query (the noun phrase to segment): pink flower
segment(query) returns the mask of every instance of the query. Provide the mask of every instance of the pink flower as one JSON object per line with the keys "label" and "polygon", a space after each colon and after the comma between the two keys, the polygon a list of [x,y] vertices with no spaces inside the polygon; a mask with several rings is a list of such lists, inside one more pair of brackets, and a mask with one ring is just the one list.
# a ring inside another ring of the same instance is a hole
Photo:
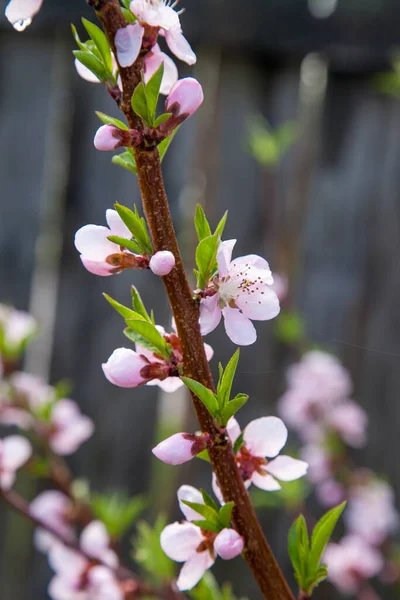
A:
{"label": "pink flower", "polygon": [[32,22],[33,17],[38,13],[44,0],[10,0],[5,10],[5,15],[9,21],[17,31],[22,31],[28,27]]}
{"label": "pink flower", "polygon": [[[65,538],[74,540],[74,531],[69,522],[69,516],[73,508],[73,503],[66,495],[56,490],[48,490],[39,494],[30,504],[30,511],[34,517],[38,518],[45,524],[50,526]],[[44,529],[38,528],[35,532],[35,543],[37,548],[41,551],[47,553],[57,540],[54,536]]]}
{"label": "pink flower", "polygon": [[268,320],[277,316],[280,310],[278,298],[271,288],[273,281],[272,275],[267,262],[262,258],[255,255],[250,255],[231,260],[232,250],[237,240],[230,240],[221,243],[217,254],[218,274],[213,280],[214,294],[202,299],[200,305],[200,324],[203,336],[212,331],[218,326],[222,314],[224,317],[226,333],[235,344],[242,345],[249,345],[256,341],[256,331],[251,320]]}
{"label": "pink flower", "polygon": [[144,369],[146,369],[149,364],[148,360],[141,354],[130,349],[124,348],[117,348],[112,354],[106,363],[102,364],[102,368],[105,375],[108,380],[115,385],[126,388],[132,388],[143,384],[149,379],[145,375]]}
{"label": "pink flower", "polygon": [[172,113],[176,117],[180,117],[180,121],[182,121],[193,115],[202,103],[204,99],[202,87],[200,83],[194,78],[190,77],[178,80],[172,88],[166,100],[165,109],[167,113]]}
{"label": "pink flower", "polygon": [[24,437],[17,435],[11,435],[0,440],[0,487],[4,490],[9,490],[14,483],[16,476],[16,471],[28,461],[32,453],[32,449],[30,444]]}
{"label": "pink flower", "polygon": [[179,487],[178,498],[180,507],[187,520],[181,523],[176,522],[165,527],[160,536],[160,544],[166,555],[173,560],[184,563],[177,581],[177,588],[182,591],[191,589],[198,583],[205,573],[215,562],[215,554],[221,552],[221,556],[225,559],[233,558],[242,552],[244,545],[243,540],[236,531],[229,529],[224,529],[218,534],[204,530],[189,521],[202,519],[201,515],[183,503],[182,500],[204,504],[202,495],[197,489],[186,485]]}
{"label": "pink flower", "polygon": [[186,433],[177,433],[159,443],[152,451],[157,458],[167,464],[176,465],[182,464],[190,460],[199,453],[206,449],[208,445],[208,441],[207,436],[198,436]]}
{"label": "pink flower", "polygon": [[349,499],[345,514],[346,524],[350,532],[366,540],[368,543],[377,545],[383,543],[387,538],[391,534],[398,530],[399,522],[399,516],[395,506],[395,500],[394,493],[390,485],[383,481],[370,476],[367,471],[364,477],[360,476],[360,483],[355,485],[350,488]]}
{"label": "pink flower", "polygon": [[141,25],[159,29],[160,33],[164,35],[169,48],[176,57],[192,66],[196,61],[196,57],[188,42],[183,35],[181,27],[178,13],[174,11],[172,7],[168,5],[167,0],[133,0],[130,5],[130,9],[137,18]]}
{"label": "pink flower", "polygon": [[175,258],[171,251],[157,251],[152,257],[149,264],[150,268],[155,275],[162,276],[168,275],[171,271],[175,265]]}
{"label": "pink flower", "polygon": [[[51,548],[49,554],[49,564],[56,573],[50,583],[48,592],[52,600],[100,600],[123,600],[124,595],[111,569],[115,569],[118,565],[118,559],[116,555],[110,548],[110,540],[104,525],[99,521],[93,521],[83,530],[80,540],[80,546],[84,555],[68,548],[59,543],[54,544]],[[95,566],[85,557],[87,556],[94,560],[99,560],[110,566]]]}
{"label": "pink flower", "polygon": [[322,446],[315,444],[308,444],[302,448],[300,453],[301,457],[309,466],[307,474],[308,477],[313,484],[319,483],[329,478],[332,472],[331,458],[326,449]]}
{"label": "pink flower", "polygon": [[158,69],[163,62],[164,66],[164,72],[160,89],[160,93],[167,96],[178,79],[178,71],[176,66],[172,59],[168,55],[161,51],[159,46],[157,43],[146,55],[144,61],[144,81],[146,84]]}
{"label": "pink flower", "polygon": [[10,383],[13,397],[17,405],[21,405],[34,413],[41,410],[45,406],[53,402],[55,397],[55,390],[42,379],[29,373],[21,372],[14,372],[10,378]]}
{"label": "pink flower", "polygon": [[344,500],[346,495],[344,487],[340,483],[333,479],[329,479],[324,481],[316,486],[316,494],[319,501],[323,506],[330,507],[336,506]]}
{"label": "pink flower", "polygon": [[354,402],[350,401],[346,401],[333,408],[327,418],[327,424],[338,433],[347,444],[352,447],[359,448],[365,445],[367,440],[366,435],[366,431],[368,423],[368,417],[364,410]]}
{"label": "pink flower", "polygon": [[6,352],[11,354],[14,352],[18,352],[25,344],[37,331],[37,322],[31,315],[25,312],[0,304],[0,331],[2,335],[2,344]]}
{"label": "pink flower", "polygon": [[[244,443],[236,455],[236,460],[247,488],[252,484],[266,491],[275,491],[281,488],[277,479],[287,482],[295,480],[305,475],[309,465],[303,461],[295,459],[285,455],[278,455],[280,451],[286,444],[288,432],[286,427],[280,419],[275,417],[263,417],[250,422],[243,431],[243,437]],[[228,424],[228,433],[233,444],[240,435],[240,428],[236,420],[232,417]],[[214,477],[213,482],[214,492],[221,501],[223,501],[218,483]]]}
{"label": "pink flower", "polygon": [[117,55],[118,62],[121,67],[128,67],[134,64],[139,55],[141,49],[144,31],[144,29],[138,22],[131,24],[129,24],[125,27],[118,29],[114,39]]}
{"label": "pink flower", "polygon": [[84,226],[77,231],[75,237],[75,245],[81,256],[80,257],[83,264],[88,271],[94,274],[102,276],[107,276],[118,273],[127,268],[143,268],[149,265],[142,257],[126,250],[121,251],[120,247],[106,238],[113,235],[131,240],[132,235],[115,210],[109,209],[106,212],[106,219],[109,227],[93,225],[92,224]]}
{"label": "pink flower", "polygon": [[339,544],[328,544],[325,552],[324,559],[328,566],[328,577],[340,591],[346,594],[356,594],[358,591],[362,582],[378,574],[381,570],[383,566],[383,560],[380,554],[374,549],[366,544],[364,540],[353,535],[344,537]]}
{"label": "pink flower", "polygon": [[93,421],[88,417],[82,414],[77,404],[73,400],[67,399],[60,399],[55,405],[51,414],[51,432],[49,438],[49,442],[50,446],[54,452],[60,455],[69,455],[77,451],[81,444],[92,436],[94,429]]}

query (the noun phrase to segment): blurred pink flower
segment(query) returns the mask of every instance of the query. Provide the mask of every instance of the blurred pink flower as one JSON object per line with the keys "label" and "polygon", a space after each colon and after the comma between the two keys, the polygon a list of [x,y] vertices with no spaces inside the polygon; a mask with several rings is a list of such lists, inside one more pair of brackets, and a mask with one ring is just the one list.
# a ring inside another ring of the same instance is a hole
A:
{"label": "blurred pink flower", "polygon": [[10,0],[5,9],[5,15],[9,21],[17,31],[22,31],[31,24],[33,18],[39,11],[43,3],[43,0]]}
{"label": "blurred pink flower", "polygon": [[343,501],[346,496],[346,492],[343,486],[338,482],[333,479],[328,479],[320,483],[316,487],[316,495],[319,501],[323,506],[328,507],[332,507],[337,505]]}
{"label": "blurred pink flower", "polygon": [[4,490],[8,490],[13,486],[16,476],[16,471],[28,461],[32,453],[32,449],[30,443],[24,437],[17,435],[11,435],[0,440],[0,488]]}
{"label": "blurred pink flower", "polygon": [[49,445],[56,454],[63,455],[69,455],[77,451],[81,444],[92,436],[94,429],[94,424],[90,418],[82,414],[77,403],[69,399],[59,399],[52,410],[51,417],[51,429],[49,437]]}
{"label": "blurred pink flower", "polygon": [[213,282],[216,293],[201,300],[200,305],[200,325],[203,336],[212,331],[219,325],[222,314],[224,317],[226,333],[235,344],[242,345],[248,345],[256,342],[257,334],[251,320],[268,320],[277,316],[280,310],[278,298],[271,287],[273,280],[267,261],[257,255],[249,255],[231,260],[232,253],[236,240],[228,240],[220,244],[217,255],[218,273]]}
{"label": "blurred pink flower", "polygon": [[[48,490],[39,494],[30,504],[30,512],[37,518],[41,520],[44,524],[49,525],[61,535],[68,539],[73,540],[75,536],[74,531],[69,522],[69,516],[73,508],[73,503],[66,495],[56,490]],[[38,527],[35,532],[35,546],[42,552],[47,553],[54,543],[59,543],[53,535],[44,529]]]}
{"label": "blurred pink flower", "polygon": [[368,546],[365,541],[357,536],[353,535],[344,537],[339,544],[328,544],[325,552],[324,559],[328,567],[328,578],[340,591],[346,594],[356,594],[358,591],[362,582],[377,575],[381,570],[383,566],[383,560],[379,552],[373,548]]}
{"label": "blurred pink flower", "polygon": [[0,330],[2,334],[2,345],[7,353],[18,352],[21,347],[34,335],[37,330],[37,322],[31,315],[23,311],[20,311],[8,306],[0,304]]}
{"label": "blurred pink flower", "polygon": [[364,410],[354,402],[350,401],[345,401],[334,407],[327,418],[327,425],[337,432],[340,437],[351,447],[359,448],[365,446],[367,439],[367,433],[368,417]]}

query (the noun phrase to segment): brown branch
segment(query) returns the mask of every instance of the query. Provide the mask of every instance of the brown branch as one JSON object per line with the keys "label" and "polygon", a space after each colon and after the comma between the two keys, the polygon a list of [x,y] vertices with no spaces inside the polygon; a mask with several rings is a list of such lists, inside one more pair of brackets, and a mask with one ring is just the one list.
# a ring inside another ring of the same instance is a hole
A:
{"label": "brown branch", "polygon": [[[193,302],[191,289],[185,273],[170,212],[163,180],[159,153],[157,148],[147,150],[135,149],[135,157],[144,211],[150,231],[155,251],[169,250],[175,255],[176,267],[163,279],[174,316],[182,350],[185,375],[198,381],[210,389],[215,389],[213,379],[205,353],[203,340],[200,332],[198,306]],[[230,441],[227,435],[222,443],[209,450],[212,465],[225,501],[234,501],[233,524],[245,541],[244,555],[265,598],[269,600],[294,600],[291,591],[265,538],[238,469]],[[113,49],[116,30],[126,24],[117,0],[88,0],[94,7]],[[121,69],[124,102],[120,107],[123,111],[130,127],[138,129],[138,118],[132,111],[130,99],[135,87],[140,79],[141,61],[137,61],[130,69]],[[212,417],[196,396],[192,395],[194,406],[202,431],[215,436],[219,433]]]}

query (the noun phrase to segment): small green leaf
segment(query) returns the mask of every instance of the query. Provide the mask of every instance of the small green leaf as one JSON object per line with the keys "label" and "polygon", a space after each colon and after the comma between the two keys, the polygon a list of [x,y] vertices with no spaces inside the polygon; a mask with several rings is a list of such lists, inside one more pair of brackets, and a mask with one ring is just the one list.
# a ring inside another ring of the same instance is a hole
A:
{"label": "small green leaf", "polygon": [[112,156],[112,163],[128,170],[132,172],[137,176],[137,170],[135,162],[132,156],[129,151],[127,151],[117,155]]}
{"label": "small green leaf", "polygon": [[154,126],[155,114],[160,91],[161,84],[164,72],[164,63],[162,62],[160,66],[157,70],[152,76],[145,86],[145,92],[148,114],[148,121],[147,121],[150,126]]}
{"label": "small green leaf", "polygon": [[150,124],[149,111],[146,94],[145,88],[145,84],[142,82],[137,85],[132,96],[131,104],[134,111],[138,116],[145,120],[147,124]]}
{"label": "small green leaf", "polygon": [[221,525],[220,524],[218,514],[215,509],[205,504],[198,503],[182,500],[182,503],[186,505],[209,521],[213,523],[217,526]]}
{"label": "small green leaf", "polygon": [[111,52],[106,35],[98,26],[84,18],[82,18],[82,22],[86,30],[91,38],[95,44],[103,60],[104,65],[109,72],[109,74],[112,74],[112,61]]}
{"label": "small green leaf", "polygon": [[105,298],[118,313],[125,319],[132,319],[145,320],[143,316],[137,312],[129,308],[122,305],[105,293],[102,294]]}
{"label": "small green leaf", "polygon": [[163,123],[169,119],[172,115],[172,113],[164,113],[160,115],[159,115],[154,122],[153,127],[156,128]]}
{"label": "small green leaf", "polygon": [[231,417],[235,415],[246,403],[248,400],[249,396],[245,394],[238,394],[236,397],[229,401],[229,402],[222,411],[222,420],[224,425],[226,425]]}
{"label": "small green leaf", "polygon": [[196,455],[196,458],[198,458],[206,462],[210,463],[210,459],[209,454],[207,449],[203,451]]}
{"label": "small green leaf", "polygon": [[80,49],[81,50],[85,52],[87,51],[85,44],[81,42],[79,35],[75,26],[73,25],[75,24],[71,24],[72,33],[75,40],[77,44]]}
{"label": "small green leaf", "polygon": [[202,494],[205,505],[209,506],[217,512],[218,512],[218,507],[215,501],[209,496],[205,490],[201,489],[201,494]]}
{"label": "small green leaf", "polygon": [[231,519],[232,511],[234,506],[234,502],[227,502],[220,508],[218,516],[224,528],[229,528]]}
{"label": "small green leaf", "polygon": [[130,8],[130,6],[131,0],[121,0],[122,4],[126,7],[125,8],[129,10]]}
{"label": "small green leaf", "polygon": [[234,454],[236,455],[240,450],[244,443],[244,436],[243,431],[235,441],[233,447]]}
{"label": "small green leaf", "polygon": [[221,529],[220,525],[206,519],[202,520],[193,520],[192,523],[196,525],[205,530],[207,530],[216,533],[220,533]]}
{"label": "small green leaf", "polygon": [[194,223],[199,242],[205,238],[211,236],[212,234],[209,224],[204,211],[199,203],[196,208]]}
{"label": "small green leaf", "polygon": [[196,264],[200,273],[197,284],[200,289],[204,289],[208,283],[215,269],[216,257],[220,240],[219,235],[215,234],[202,239],[199,243],[196,250]]}
{"label": "small green leaf", "polygon": [[215,234],[217,234],[222,238],[228,215],[228,211],[225,211],[224,215],[223,216],[219,222],[217,227],[215,231]]}
{"label": "small green leaf", "polygon": [[160,156],[160,158],[161,162],[162,162],[166,154],[168,149],[176,134],[179,128],[180,127],[177,127],[170,136],[166,138],[158,145],[158,149]]}
{"label": "small green leaf", "polygon": [[112,125],[118,128],[125,130],[129,130],[129,127],[122,121],[116,118],[110,116],[106,114],[99,111],[95,111],[99,119],[105,124]]}
{"label": "small green leaf", "polygon": [[124,17],[128,24],[130,24],[136,22],[137,19],[129,9],[124,7],[121,7],[121,10]]}
{"label": "small green leaf", "polygon": [[326,513],[317,523],[313,530],[311,541],[311,549],[309,561],[309,572],[311,573],[317,570],[326,546],[329,541],[337,522],[341,515],[346,505],[346,501]]}
{"label": "small green leaf", "polygon": [[135,206],[133,211],[117,202],[114,206],[119,215],[124,223],[128,228],[141,249],[141,254],[152,254],[153,250],[150,238],[147,230],[147,226],[145,220],[139,216],[136,206]]}
{"label": "small green leaf", "polygon": [[121,538],[132,525],[146,506],[147,503],[143,496],[137,496],[130,498],[121,492],[117,492],[112,494],[94,494],[90,502],[93,513],[96,518],[103,522],[112,538]]}
{"label": "small green leaf", "polygon": [[203,403],[212,416],[216,416],[218,413],[218,403],[215,394],[210,390],[204,386],[200,383],[192,379],[185,377],[180,378],[185,384]]}
{"label": "small green leaf", "polygon": [[123,331],[124,335],[131,341],[147,349],[159,357],[160,353],[159,350],[145,338],[141,335],[135,331],[129,328],[125,328]]}
{"label": "small green leaf", "polygon": [[233,382],[235,375],[240,355],[240,351],[238,348],[227,365],[220,380],[218,390],[218,399],[220,407],[223,408],[229,403]]}
{"label": "small green leaf", "polygon": [[127,319],[126,322],[130,329],[136,332],[149,342],[153,346],[157,349],[157,353],[162,357],[168,360],[170,355],[170,348],[162,336],[159,332],[154,325],[144,320],[140,314],[140,320],[136,318],[134,319]]}
{"label": "small green leaf", "polygon": [[133,543],[134,553],[134,557],[144,571],[151,577],[152,581],[165,586],[165,581],[170,581],[174,578],[175,570],[175,563],[165,555],[160,545],[160,536],[167,523],[166,518],[162,515],[157,518],[156,523],[152,526],[145,522],[139,522],[137,528],[137,535]]}
{"label": "small green leaf", "polygon": [[118,236],[110,235],[107,239],[121,247],[126,248],[132,252],[133,253],[137,254],[141,254],[141,248],[132,240],[130,240],[126,238],[122,238]]}
{"label": "small green leaf", "polygon": [[139,293],[139,292],[136,287],[132,285],[131,288],[132,305],[134,310],[142,316],[143,318],[149,322],[152,322],[152,318],[149,316],[144,304]]}
{"label": "small green leaf", "polygon": [[86,51],[78,50],[74,50],[73,53],[77,60],[90,70],[101,82],[107,79],[108,75],[103,64],[97,57],[90,53]]}

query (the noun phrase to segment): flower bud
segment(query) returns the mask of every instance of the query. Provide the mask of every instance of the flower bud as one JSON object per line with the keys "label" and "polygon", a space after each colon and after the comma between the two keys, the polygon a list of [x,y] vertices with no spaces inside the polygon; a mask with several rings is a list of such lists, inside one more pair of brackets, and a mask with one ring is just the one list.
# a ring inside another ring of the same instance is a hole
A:
{"label": "flower bud", "polygon": [[206,449],[209,442],[209,435],[198,436],[186,433],[177,433],[159,443],[152,451],[154,455],[166,464],[177,465],[182,464],[190,460],[200,452]]}
{"label": "flower bud", "polygon": [[155,275],[162,276],[168,275],[171,271],[175,265],[175,258],[171,251],[159,251],[154,254],[150,260],[149,266],[152,271]]}
{"label": "flower bud", "polygon": [[106,363],[102,364],[102,368],[105,375],[108,380],[115,385],[126,388],[131,388],[136,387],[146,382],[146,378],[141,375],[142,368],[148,365],[148,361],[141,355],[131,349],[121,348],[117,348],[112,354]]}
{"label": "flower bud", "polygon": [[190,77],[179,80],[173,87],[166,100],[166,112],[171,113],[176,117],[179,116],[182,120],[191,116],[199,107],[202,103],[204,98],[202,87],[196,79]]}
{"label": "flower bud", "polygon": [[94,145],[97,150],[102,151],[110,151],[115,149],[122,145],[121,143],[120,134],[121,130],[116,127],[112,125],[107,124],[100,127],[97,131],[94,138]]}
{"label": "flower bud", "polygon": [[215,539],[214,544],[214,548],[217,553],[221,558],[225,560],[229,560],[234,558],[241,554],[244,548],[244,540],[234,529],[226,528],[219,533]]}

